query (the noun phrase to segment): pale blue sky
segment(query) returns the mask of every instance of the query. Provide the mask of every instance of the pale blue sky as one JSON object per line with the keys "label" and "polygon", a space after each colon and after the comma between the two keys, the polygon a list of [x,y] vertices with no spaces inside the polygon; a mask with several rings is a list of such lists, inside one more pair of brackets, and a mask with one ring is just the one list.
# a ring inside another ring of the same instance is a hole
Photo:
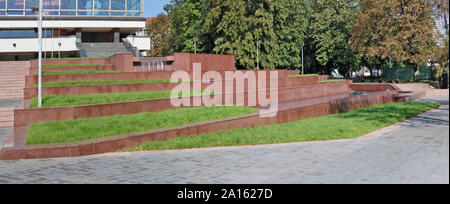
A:
{"label": "pale blue sky", "polygon": [[164,12],[163,7],[171,1],[169,0],[144,0],[144,17],[154,17],[158,15],[159,13]]}

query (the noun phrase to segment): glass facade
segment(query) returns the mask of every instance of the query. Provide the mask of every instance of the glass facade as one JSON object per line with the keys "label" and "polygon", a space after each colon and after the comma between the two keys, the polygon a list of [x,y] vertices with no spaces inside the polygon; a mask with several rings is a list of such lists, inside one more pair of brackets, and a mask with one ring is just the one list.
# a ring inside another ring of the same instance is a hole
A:
{"label": "glass facade", "polygon": [[[126,16],[143,16],[143,0],[44,0],[44,15],[51,16]],[[37,15],[30,10],[33,8],[39,8],[39,0],[0,0],[0,15],[9,15],[13,16],[24,15]]]}
{"label": "glass facade", "polygon": [[34,30],[0,30],[0,38],[32,38],[36,37],[36,31]]}

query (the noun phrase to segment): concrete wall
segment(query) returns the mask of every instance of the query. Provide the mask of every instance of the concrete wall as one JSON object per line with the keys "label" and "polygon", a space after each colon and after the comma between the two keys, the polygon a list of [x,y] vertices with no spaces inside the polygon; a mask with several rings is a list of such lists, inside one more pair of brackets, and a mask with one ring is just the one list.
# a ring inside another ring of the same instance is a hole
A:
{"label": "concrete wall", "polygon": [[144,50],[150,50],[151,42],[151,40],[149,36],[144,36],[146,37],[140,36],[129,36],[125,38],[132,46],[137,48],[137,49],[141,51]]}
{"label": "concrete wall", "polygon": [[[24,38],[10,39],[12,38],[2,39],[0,37],[0,53],[21,53],[38,52],[38,38]],[[77,51],[78,49],[76,45],[76,36],[71,36],[69,37],[63,37],[51,39],[52,38],[44,38],[43,43],[42,50],[48,52],[53,51],[57,52],[59,51],[64,52],[73,51]],[[58,43],[62,43],[60,48]],[[13,47],[15,43],[16,47]],[[3,20],[2,23],[3,25]]]}

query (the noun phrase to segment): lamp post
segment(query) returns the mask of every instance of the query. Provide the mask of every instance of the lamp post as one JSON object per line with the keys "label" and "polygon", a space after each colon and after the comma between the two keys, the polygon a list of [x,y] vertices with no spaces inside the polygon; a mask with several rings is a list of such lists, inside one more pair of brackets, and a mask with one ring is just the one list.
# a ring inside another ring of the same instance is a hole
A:
{"label": "lamp post", "polygon": [[261,42],[261,40],[258,40],[257,43],[257,70],[260,70],[259,59],[259,46]]}
{"label": "lamp post", "polygon": [[302,43],[302,75],[304,75],[304,40]]}
{"label": "lamp post", "polygon": [[197,43],[198,39],[197,35],[194,39],[194,54],[197,54]]}

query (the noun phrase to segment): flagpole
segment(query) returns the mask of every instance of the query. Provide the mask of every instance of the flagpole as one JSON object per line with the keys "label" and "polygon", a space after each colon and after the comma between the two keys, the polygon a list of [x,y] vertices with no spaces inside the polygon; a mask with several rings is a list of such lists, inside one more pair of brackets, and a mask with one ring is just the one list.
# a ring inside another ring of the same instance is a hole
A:
{"label": "flagpole", "polygon": [[39,49],[38,54],[39,58],[38,56],[38,107],[41,108],[42,106],[42,26],[43,6],[43,0],[39,0],[39,11],[38,30],[38,49]]}

